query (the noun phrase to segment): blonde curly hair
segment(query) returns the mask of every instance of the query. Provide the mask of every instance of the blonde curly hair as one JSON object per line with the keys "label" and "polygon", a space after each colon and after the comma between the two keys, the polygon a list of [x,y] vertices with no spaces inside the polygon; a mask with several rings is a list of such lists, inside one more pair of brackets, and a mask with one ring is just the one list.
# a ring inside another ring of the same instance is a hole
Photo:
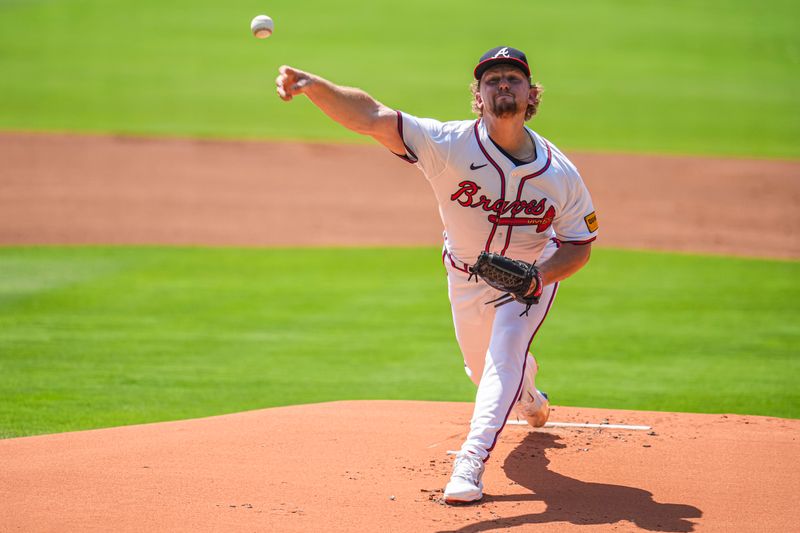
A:
{"label": "blonde curly hair", "polygon": [[[529,120],[536,115],[541,100],[542,94],[544,91],[543,86],[537,82],[531,84],[531,88],[536,88],[536,97],[534,103],[528,105],[525,114],[525,121]],[[478,105],[476,97],[480,90],[480,80],[473,80],[470,85],[470,89],[472,97],[471,106],[472,111],[480,117],[483,117],[483,111]]]}

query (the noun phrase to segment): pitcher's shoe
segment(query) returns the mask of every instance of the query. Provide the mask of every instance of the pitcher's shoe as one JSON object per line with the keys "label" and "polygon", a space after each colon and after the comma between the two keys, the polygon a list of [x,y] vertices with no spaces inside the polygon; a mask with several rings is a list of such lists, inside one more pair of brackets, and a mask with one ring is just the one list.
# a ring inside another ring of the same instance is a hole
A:
{"label": "pitcher's shoe", "polygon": [[450,504],[474,502],[481,499],[483,495],[482,491],[483,485],[481,480],[485,467],[484,463],[477,455],[463,451],[458,453],[455,460],[453,473],[449,482],[446,486],[444,493],[444,499],[446,503]]}
{"label": "pitcher's shoe", "polygon": [[524,418],[531,427],[543,427],[548,420],[550,408],[547,394],[540,391],[535,387],[535,378],[538,371],[538,363],[532,354],[528,352],[524,373],[521,393],[515,406],[515,410],[519,418]]}
{"label": "pitcher's shoe", "polygon": [[543,427],[548,420],[550,411],[549,400],[547,394],[534,388],[532,392],[524,391],[521,399],[517,402],[516,407],[518,415],[526,419],[529,425],[533,427]]}

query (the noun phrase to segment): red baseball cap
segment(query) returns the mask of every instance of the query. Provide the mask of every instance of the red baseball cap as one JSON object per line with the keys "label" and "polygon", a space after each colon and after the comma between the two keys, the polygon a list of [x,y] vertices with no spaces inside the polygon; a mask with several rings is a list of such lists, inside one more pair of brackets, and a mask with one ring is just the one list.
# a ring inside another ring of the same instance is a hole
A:
{"label": "red baseball cap", "polygon": [[498,64],[508,64],[518,68],[524,72],[527,77],[531,77],[531,72],[525,54],[521,51],[517,49],[505,46],[493,48],[483,54],[474,70],[474,78],[479,81],[483,73],[489,68]]}

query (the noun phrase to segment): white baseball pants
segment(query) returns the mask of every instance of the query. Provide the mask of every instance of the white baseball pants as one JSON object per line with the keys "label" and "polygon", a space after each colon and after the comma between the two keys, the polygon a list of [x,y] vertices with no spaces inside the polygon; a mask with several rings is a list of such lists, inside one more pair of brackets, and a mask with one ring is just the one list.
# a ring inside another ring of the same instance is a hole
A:
{"label": "white baseball pants", "polygon": [[[546,286],[538,304],[531,307],[528,315],[519,316],[526,309],[523,304],[512,302],[497,308],[484,303],[499,297],[502,293],[482,282],[468,281],[468,275],[445,262],[448,275],[449,293],[456,335],[464,360],[466,373],[478,387],[470,431],[461,449],[487,460],[522,390],[523,375],[526,365],[537,365],[528,351],[554,300],[558,287],[558,283]],[[543,256],[550,256],[554,250],[547,250]]]}

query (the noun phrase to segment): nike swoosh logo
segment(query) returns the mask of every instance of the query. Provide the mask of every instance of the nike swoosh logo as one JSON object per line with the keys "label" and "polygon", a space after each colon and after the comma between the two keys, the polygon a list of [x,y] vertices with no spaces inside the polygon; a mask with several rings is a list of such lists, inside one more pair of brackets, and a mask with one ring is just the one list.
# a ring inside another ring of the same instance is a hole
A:
{"label": "nike swoosh logo", "polygon": [[473,163],[470,164],[470,169],[472,170],[476,170],[484,167],[488,165],[488,163],[481,165],[476,165]]}

